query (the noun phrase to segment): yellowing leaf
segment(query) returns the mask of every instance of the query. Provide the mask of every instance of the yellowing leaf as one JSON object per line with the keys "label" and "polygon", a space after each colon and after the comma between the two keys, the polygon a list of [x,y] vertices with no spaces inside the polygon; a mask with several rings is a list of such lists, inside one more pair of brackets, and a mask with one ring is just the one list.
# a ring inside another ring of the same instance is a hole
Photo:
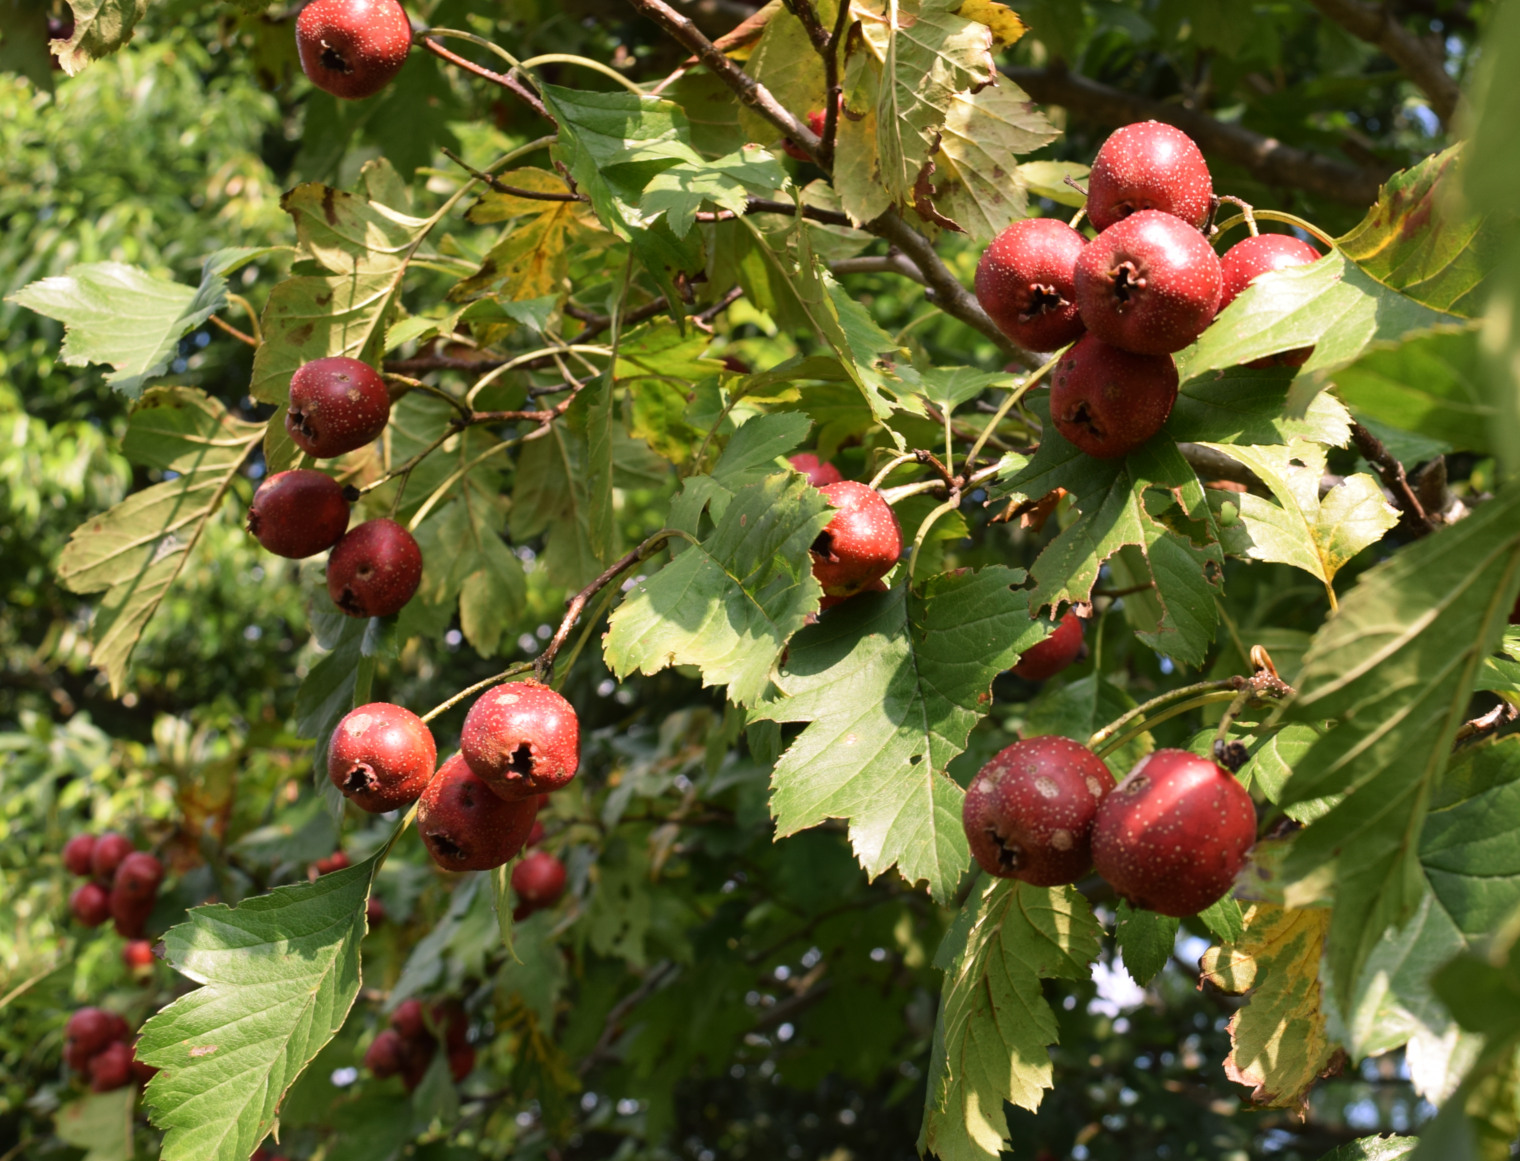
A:
{"label": "yellowing leaf", "polygon": [[1331,915],[1327,909],[1290,910],[1265,902],[1252,905],[1245,915],[1245,934],[1241,942],[1208,949],[1201,963],[1204,978],[1226,992],[1249,996],[1229,1022],[1232,1050],[1225,1062],[1225,1071],[1232,1081],[1252,1088],[1251,1101],[1268,1107],[1297,1108],[1308,1088],[1325,1070],[1335,1052],[1326,1035],[1318,970]]}
{"label": "yellowing leaf", "polygon": [[[492,190],[486,193],[470,210],[469,219],[478,225],[507,221],[514,222],[483,259],[480,270],[453,288],[448,297],[461,302],[494,293],[510,301],[521,301],[560,293],[568,273],[570,247],[590,245],[600,231],[593,212],[585,202],[537,200]],[[498,175],[501,183],[534,192],[568,194],[570,189],[558,175],[538,168],[523,168]]]}
{"label": "yellowing leaf", "polygon": [[1006,48],[1021,38],[1028,29],[1016,13],[996,0],[964,0],[956,14],[964,18],[985,25],[992,31],[994,49]]}

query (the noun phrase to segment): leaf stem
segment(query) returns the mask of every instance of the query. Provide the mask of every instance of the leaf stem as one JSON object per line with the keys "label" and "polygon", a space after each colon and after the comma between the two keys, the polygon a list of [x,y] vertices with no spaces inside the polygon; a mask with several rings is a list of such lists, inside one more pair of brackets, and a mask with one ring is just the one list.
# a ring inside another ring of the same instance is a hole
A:
{"label": "leaf stem", "polygon": [[1201,682],[1166,691],[1128,711],[1092,735],[1089,740],[1089,747],[1097,747],[1137,718],[1141,718],[1168,702],[1178,698],[1188,698],[1199,694],[1223,691],[1228,691],[1232,697],[1239,688],[1244,678],[1233,677]]}
{"label": "leaf stem", "polygon": [[1164,721],[1203,706],[1233,699],[1236,694],[1230,690],[1202,694],[1172,706],[1154,717],[1139,723],[1095,752],[1101,759],[1120,749],[1130,741]]}
{"label": "leaf stem", "polygon": [[1027,376],[1022,383],[1015,386],[1007,395],[968,453],[964,463],[963,470],[968,472],[972,470],[977,457],[995,430],[1007,416],[1016,402],[1021,398],[1053,368],[1067,348],[1064,347]]}
{"label": "leaf stem", "polygon": [[917,532],[909,559],[907,573],[908,583],[912,583],[921,549],[929,531],[941,516],[959,507],[961,499],[959,489],[952,489],[949,498],[932,510],[921,523]]}
{"label": "leaf stem", "polygon": [[476,683],[460,691],[421,716],[421,720],[426,724],[471,696],[518,675],[531,671],[535,665],[532,661],[517,662],[500,673]]}
{"label": "leaf stem", "polygon": [[574,64],[596,71],[613,80],[635,95],[641,97],[646,95],[641,88],[627,77],[602,62],[575,54],[549,53],[533,57],[519,63],[516,67],[525,70],[530,70],[541,64],[558,63]]}

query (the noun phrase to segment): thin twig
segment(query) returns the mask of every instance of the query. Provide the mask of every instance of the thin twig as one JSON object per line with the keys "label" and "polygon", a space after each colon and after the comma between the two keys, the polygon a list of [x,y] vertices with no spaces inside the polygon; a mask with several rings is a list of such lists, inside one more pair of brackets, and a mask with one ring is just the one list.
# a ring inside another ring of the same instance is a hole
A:
{"label": "thin twig", "polygon": [[541,100],[514,76],[497,73],[456,54],[431,37],[422,36],[416,41],[421,47],[442,59],[477,76],[501,87],[525,103],[538,115],[556,124],[555,120],[547,111]]}
{"label": "thin twig", "polygon": [[589,202],[589,197],[583,194],[571,192],[536,191],[504,183],[492,175],[483,172],[470,165],[454,152],[444,146],[439,148],[443,154],[477,179],[489,185],[494,191],[530,200],[554,202]]}
{"label": "thin twig", "polygon": [[1384,485],[1392,495],[1393,501],[1403,514],[1406,523],[1417,538],[1435,531],[1436,523],[1427,513],[1409,483],[1402,465],[1371,432],[1358,422],[1352,422],[1351,434],[1358,451],[1374,468]]}
{"label": "thin twig", "polygon": [[226,322],[215,314],[209,316],[209,321],[229,335],[242,342],[255,347],[259,345],[257,339]]}
{"label": "thin twig", "polygon": [[638,987],[610,1009],[604,1023],[603,1029],[591,1051],[577,1065],[577,1075],[584,1077],[597,1064],[610,1055],[610,1048],[625,1017],[679,969],[670,960],[662,960],[651,967]]}
{"label": "thin twig", "polygon": [[835,154],[839,115],[842,102],[842,85],[839,73],[839,51],[846,33],[852,6],[847,0],[840,0],[834,28],[823,52],[825,73],[825,119],[822,136],[821,155],[827,162],[831,172]]}

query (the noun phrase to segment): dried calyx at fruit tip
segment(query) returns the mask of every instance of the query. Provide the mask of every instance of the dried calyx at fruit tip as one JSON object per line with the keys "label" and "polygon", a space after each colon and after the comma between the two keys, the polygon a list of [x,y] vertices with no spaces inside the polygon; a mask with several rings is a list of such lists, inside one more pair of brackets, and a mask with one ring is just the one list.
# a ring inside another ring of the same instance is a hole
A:
{"label": "dried calyx at fruit tip", "polygon": [[1097,458],[1118,458],[1148,441],[1164,426],[1178,394],[1178,374],[1172,356],[1135,354],[1112,346],[1089,334],[1072,346],[1059,360],[1051,375],[1050,418],[1062,436],[1082,451]]}
{"label": "dried calyx at fruit tip", "polygon": [[315,86],[341,99],[362,99],[378,93],[394,78],[404,64],[411,45],[412,32],[409,19],[397,0],[314,0],[302,10],[296,25],[297,48],[303,71]]}
{"label": "dried calyx at fruit tip", "polygon": [[530,833],[537,810],[536,797],[508,800],[497,795],[467,764],[462,754],[456,754],[440,766],[418,802],[417,829],[436,865],[449,871],[486,870],[505,864],[522,849]]}
{"label": "dried calyx at fruit tip", "polygon": [[352,710],[340,720],[331,737],[327,758],[327,771],[330,781],[344,796],[369,813],[382,813],[407,807],[420,796],[434,772],[437,755],[433,734],[418,716],[405,708],[389,703],[371,703]]}
{"label": "dried calyx at fruit tip", "polygon": [[1085,329],[1076,305],[1075,265],[1087,242],[1074,228],[1056,219],[1034,218],[1014,222],[999,233],[980,258],[975,277],[975,293],[984,310],[1004,334],[1023,347],[1035,351],[1053,351],[1079,338]]}
{"label": "dried calyx at fruit tip", "polygon": [[292,441],[308,454],[319,459],[337,457],[374,441],[385,428],[390,418],[390,396],[383,379],[373,367],[356,359],[335,356],[310,361],[296,370],[291,379],[285,426]]}
{"label": "dried calyx at fruit tip", "polygon": [[534,798],[562,787],[574,777],[579,765],[579,722],[573,706],[557,692],[534,680],[499,685],[482,694],[468,712],[460,735],[461,754],[472,770],[499,796],[508,799]]}
{"label": "dried calyx at fruit tip", "polygon": [[860,482],[842,481],[819,489],[838,512],[815,539],[811,551],[813,573],[828,596],[851,596],[881,578],[895,566],[902,551],[902,535],[895,514],[879,492]]}

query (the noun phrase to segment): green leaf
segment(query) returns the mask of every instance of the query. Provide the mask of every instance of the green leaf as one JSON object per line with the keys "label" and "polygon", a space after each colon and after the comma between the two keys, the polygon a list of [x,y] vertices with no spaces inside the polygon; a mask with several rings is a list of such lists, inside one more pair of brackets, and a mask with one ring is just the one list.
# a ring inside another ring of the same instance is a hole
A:
{"label": "green leaf", "polygon": [[1456,927],[1467,938],[1480,940],[1495,932],[1520,904],[1520,845],[1514,838],[1520,831],[1520,737],[1512,735],[1497,742],[1461,751],[1444,775],[1420,835],[1420,859],[1435,896]]}
{"label": "green leaf", "polygon": [[[318,633],[319,644],[328,651],[310,667],[297,692],[294,709],[296,736],[315,740],[312,776],[316,786],[325,793],[333,789],[326,773],[326,755],[331,735],[340,720],[352,709],[367,702],[369,681],[373,673],[374,660],[385,647],[385,624],[377,618],[352,618],[340,613],[324,613],[325,625],[314,616],[313,624]],[[332,635],[327,637],[321,630],[333,626]],[[339,798],[335,803],[340,819],[342,803]]]}
{"label": "green leaf", "polygon": [[759,145],[750,143],[739,150],[713,160],[696,159],[682,162],[657,174],[645,187],[639,209],[652,220],[662,214],[676,237],[683,238],[689,233],[697,211],[705,204],[740,214],[745,213],[748,196],[774,198],[788,186],[789,179],[781,164]]}
{"label": "green leaf", "polygon": [[1239,942],[1244,932],[1244,916],[1239,902],[1229,894],[1199,913],[1199,918],[1217,938],[1226,943]]}
{"label": "green leaf", "polygon": [[131,654],[143,630],[183,568],[209,519],[219,511],[242,463],[263,433],[263,426],[244,422],[228,414],[220,403],[192,387],[156,388],[146,394],[130,417],[127,438],[129,450],[141,461],[178,474],[176,478],[145,488],[74,530],[58,561],[58,579],[74,593],[104,592],[91,623],[92,663],[105,672],[116,695],[124,688]]}
{"label": "green leaf", "polygon": [[132,1118],[136,1095],[135,1086],[129,1085],[109,1092],[90,1094],[59,1107],[54,1119],[55,1128],[59,1139],[64,1143],[85,1150],[82,1161],[132,1161],[134,1153],[132,1139]]}
{"label": "green leaf", "polygon": [[70,0],[74,21],[74,31],[62,48],[55,53],[61,68],[70,76],[76,75],[90,63],[116,51],[131,39],[137,23],[146,13],[149,0]]}
{"label": "green leaf", "polygon": [[1034,1111],[1054,1081],[1048,1046],[1057,1041],[1057,1023],[1042,994],[1040,979],[1086,980],[1099,948],[1100,930],[1085,899],[1073,887],[1036,888],[1014,880],[997,880],[976,892],[949,929],[934,962],[946,972],[931,1061],[924,1121],[918,1144],[920,1153],[931,1152],[942,1161],[994,1161],[1010,1146],[1003,1101]]}
{"label": "green leaf", "polygon": [[[449,300],[461,303],[487,294],[504,299],[504,304],[546,299],[556,306],[566,287],[572,250],[592,251],[599,241],[611,240],[598,230],[594,216],[584,202],[538,200],[487,190],[467,214],[472,223],[484,225],[508,220],[511,224],[485,256],[478,271],[449,290]],[[497,180],[520,189],[562,195],[570,191],[562,176],[542,169],[524,168],[497,174]]]}
{"label": "green leaf", "polygon": [[1342,1003],[1347,1002],[1368,955],[1387,928],[1403,922],[1419,903],[1425,887],[1416,845],[1432,791],[1445,769],[1482,660],[1497,642],[1520,585],[1520,492],[1511,490],[1365,573],[1315,637],[1299,679],[1299,692],[1285,719],[1312,725],[1329,719],[1338,723],[1309,747],[1283,789],[1285,803],[1344,793],[1343,800],[1296,837],[1283,872],[1292,889],[1315,894],[1333,876],[1335,903],[1328,954]]}
{"label": "green leaf", "polygon": [[592,552],[600,562],[610,562],[622,553],[614,509],[614,431],[622,425],[614,415],[614,400],[611,376],[602,374],[589,381],[573,398],[565,416],[567,421],[585,441],[585,485],[588,541]]}
{"label": "green leaf", "polygon": [[991,387],[1013,388],[1014,382],[1012,376],[998,372],[983,372],[971,367],[960,366],[947,368],[933,367],[922,373],[922,385],[915,393],[934,405],[946,414],[952,413],[954,409],[975,398]]}
{"label": "green leaf", "polygon": [[714,377],[723,367],[719,360],[703,358],[711,337],[693,329],[684,333],[672,323],[657,323],[637,328],[622,337],[614,370],[619,389],[625,389],[631,402],[630,431],[633,436],[646,441],[660,455],[674,465],[685,464],[707,434],[687,418],[688,396],[696,382]]}
{"label": "green leaf", "polygon": [[728,684],[728,697],[738,704],[751,705],[765,694],[775,662],[785,645],[817,607],[821,591],[811,572],[810,545],[832,516],[824,497],[794,473],[778,473],[736,494],[710,537],[676,556],[658,572],[634,588],[612,615],[604,649],[608,665],[619,678],[640,671],[650,675],[670,665],[696,664],[706,686]]}
{"label": "green leaf", "polygon": [[1315,397],[1304,416],[1295,419],[1284,411],[1292,374],[1283,368],[1232,367],[1200,373],[1184,382],[1165,428],[1169,436],[1178,441],[1260,445],[1286,443],[1295,437],[1334,447],[1344,447],[1350,439],[1350,414],[1338,398],[1325,392]]}
{"label": "green leaf", "polygon": [[751,718],[810,723],[784,753],[773,773],[771,810],[781,837],[835,818],[848,819],[852,845],[865,870],[873,878],[894,865],[910,884],[925,879],[936,900],[948,900],[970,861],[960,816],[963,791],[946,773],[949,762],[963,750],[972,728],[990,708],[992,678],[1017,662],[1019,653],[1046,636],[1047,627],[1030,619],[1022,596],[1009,588],[1023,580],[1022,572],[993,565],[978,571],[932,577],[919,596],[900,586],[884,594],[863,594],[840,606],[793,641],[786,664],[774,679],[782,695],[754,709]]}
{"label": "green leaf", "polygon": [[1145,910],[1137,910],[1121,899],[1118,908],[1115,930],[1116,942],[1126,970],[1137,984],[1145,985],[1169,963],[1181,920]]}
{"label": "green leaf", "polygon": [[217,904],[193,908],[187,921],[168,930],[163,940],[170,965],[202,986],[174,1001],[143,1025],[137,1057],[161,1070],[144,1092],[155,1125],[164,1130],[163,1161],[244,1161],[275,1125],[280,1100],[307,1064],[341,1027],[360,988],[359,943],[365,931],[365,905],[376,862],[373,858],[355,866],[246,900],[235,908]]}
{"label": "green leaf", "polygon": [[[811,426],[808,416],[798,413],[786,412],[752,417],[742,425],[730,439],[709,476],[692,476],[683,481],[682,491],[673,502],[668,521],[671,526],[698,536],[702,530],[700,517],[705,510],[715,522],[721,520],[734,495],[746,487],[759,483],[781,469],[780,458],[789,454],[803,442]],[[675,551],[681,551],[684,545],[678,543],[671,545]]]}
{"label": "green leaf", "polygon": [[524,444],[518,454],[509,527],[512,540],[516,543],[544,533],[547,542],[543,561],[552,582],[576,591],[596,577],[606,564],[598,555],[592,540],[586,470],[587,454],[585,437],[556,422],[545,436]]}
{"label": "green leaf", "polygon": [[1418,1138],[1394,1136],[1374,1136],[1359,1139],[1336,1148],[1324,1156],[1320,1161],[1393,1161],[1412,1152],[1418,1143]]}

